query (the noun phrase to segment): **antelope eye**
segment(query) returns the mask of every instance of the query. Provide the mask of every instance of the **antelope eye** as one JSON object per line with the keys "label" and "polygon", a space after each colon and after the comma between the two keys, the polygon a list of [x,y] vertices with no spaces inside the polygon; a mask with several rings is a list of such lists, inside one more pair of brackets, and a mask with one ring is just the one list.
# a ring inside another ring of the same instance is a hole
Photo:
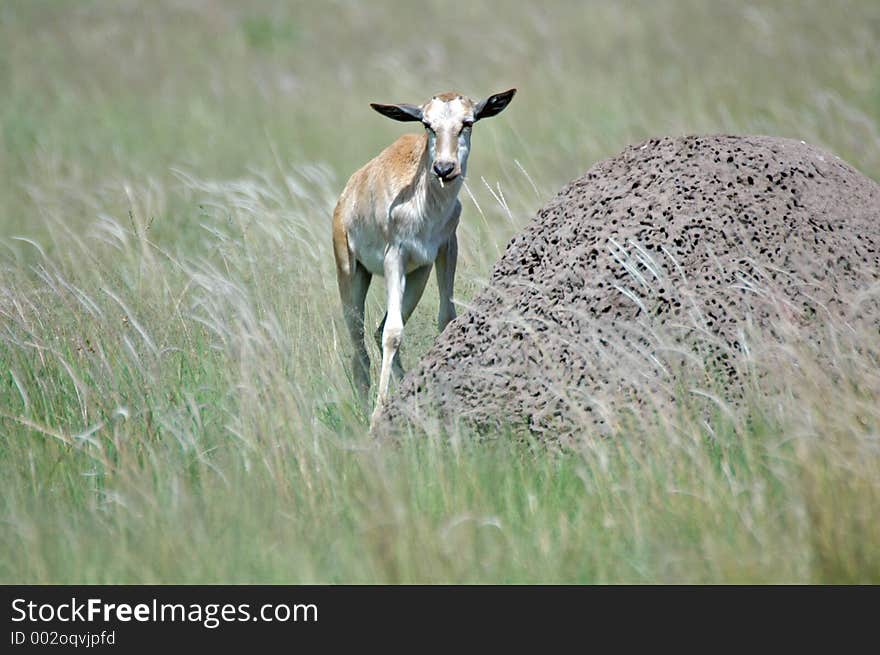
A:
{"label": "antelope eye", "polygon": [[434,133],[434,129],[431,126],[431,125],[426,122],[423,123],[423,124],[427,131],[431,133],[432,134]]}

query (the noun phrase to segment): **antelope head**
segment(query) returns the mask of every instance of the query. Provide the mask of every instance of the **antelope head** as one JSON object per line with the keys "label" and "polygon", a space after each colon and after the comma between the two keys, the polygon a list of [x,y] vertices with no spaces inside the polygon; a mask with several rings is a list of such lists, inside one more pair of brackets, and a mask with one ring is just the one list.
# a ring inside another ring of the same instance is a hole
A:
{"label": "antelope head", "polygon": [[455,92],[449,92],[437,95],[421,106],[409,104],[385,104],[371,103],[371,107],[382,115],[398,121],[418,121],[424,125],[427,135],[428,164],[432,172],[442,184],[466,175],[467,161],[470,148],[470,139],[473,124],[482,119],[494,116],[504,110],[514,96],[516,88],[489,96],[478,102]]}

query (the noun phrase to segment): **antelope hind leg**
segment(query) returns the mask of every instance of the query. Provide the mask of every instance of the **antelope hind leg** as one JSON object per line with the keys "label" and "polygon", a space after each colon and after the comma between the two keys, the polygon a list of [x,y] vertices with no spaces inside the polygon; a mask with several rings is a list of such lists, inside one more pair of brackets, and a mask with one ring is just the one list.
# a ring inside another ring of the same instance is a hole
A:
{"label": "antelope hind leg", "polygon": [[349,275],[339,274],[338,282],[345,321],[353,349],[352,364],[352,372],[355,388],[362,403],[366,403],[370,385],[370,362],[364,339],[364,314],[365,300],[370,284],[372,276],[360,263],[355,261],[353,269]]}

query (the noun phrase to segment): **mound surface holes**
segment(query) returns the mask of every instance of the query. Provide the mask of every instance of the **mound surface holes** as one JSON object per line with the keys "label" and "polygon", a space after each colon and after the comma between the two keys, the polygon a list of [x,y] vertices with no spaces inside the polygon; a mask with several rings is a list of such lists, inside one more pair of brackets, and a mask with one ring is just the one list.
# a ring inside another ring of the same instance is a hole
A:
{"label": "mound surface holes", "polygon": [[386,411],[387,425],[465,423],[480,427],[517,426],[553,439],[613,424],[621,401],[632,407],[675,401],[683,369],[706,380],[733,394],[740,383],[737,366],[756,331],[781,340],[792,327],[817,344],[828,338],[828,321],[851,327],[863,322],[876,336],[877,294],[880,277],[880,187],[832,154],[798,141],[767,137],[712,136],[655,139],[629,148],[619,155],[601,162],[565,187],[508,246],[491,273],[489,285],[446,330],[407,376]]}

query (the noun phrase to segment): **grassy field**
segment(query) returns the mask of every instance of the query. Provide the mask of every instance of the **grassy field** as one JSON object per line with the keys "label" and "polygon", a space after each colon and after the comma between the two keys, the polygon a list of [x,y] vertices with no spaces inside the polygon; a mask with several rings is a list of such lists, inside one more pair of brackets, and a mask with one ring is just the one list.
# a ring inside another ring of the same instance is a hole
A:
{"label": "grassy field", "polygon": [[[564,454],[502,438],[482,443],[429,435],[393,446],[371,440],[347,376],[348,346],[339,315],[329,237],[330,211],[349,174],[408,127],[378,117],[367,102],[417,102],[450,87],[476,97],[515,86],[521,91],[504,115],[475,127],[460,238],[458,299],[473,297],[507,241],[562,184],[631,143],[651,136],[708,132],[761,133],[799,138],[831,149],[866,174],[880,180],[880,4],[867,0],[484,3],[333,2],[98,1],[5,0],[0,9],[0,583],[631,582],[880,582],[880,345],[874,336],[841,340],[828,365],[795,340],[774,368],[772,396],[757,375],[749,402],[707,421],[684,400],[679,411],[605,440],[584,432],[582,446]],[[433,279],[407,330],[405,364],[426,350],[434,337],[436,290]],[[382,307],[373,288],[368,315],[375,323]]]}

